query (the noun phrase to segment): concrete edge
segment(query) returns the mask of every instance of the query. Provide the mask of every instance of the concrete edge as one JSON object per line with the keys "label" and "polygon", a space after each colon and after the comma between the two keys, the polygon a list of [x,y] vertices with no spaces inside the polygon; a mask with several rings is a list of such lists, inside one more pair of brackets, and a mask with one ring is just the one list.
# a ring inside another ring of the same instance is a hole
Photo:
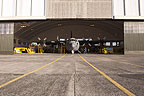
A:
{"label": "concrete edge", "polygon": [[144,51],[125,51],[124,54],[144,54]]}
{"label": "concrete edge", "polygon": [[13,55],[15,53],[12,51],[0,51],[0,55]]}

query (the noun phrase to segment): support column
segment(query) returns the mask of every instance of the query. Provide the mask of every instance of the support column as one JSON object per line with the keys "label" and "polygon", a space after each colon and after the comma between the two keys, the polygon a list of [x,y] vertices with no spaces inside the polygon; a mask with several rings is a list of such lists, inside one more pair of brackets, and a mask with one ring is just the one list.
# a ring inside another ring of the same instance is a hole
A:
{"label": "support column", "polygon": [[14,23],[0,23],[0,54],[13,54],[14,39]]}
{"label": "support column", "polygon": [[127,21],[129,22],[124,22],[124,41],[125,45],[124,43],[125,50],[125,54],[144,54],[144,21],[136,22],[132,21],[134,22],[131,22]]}

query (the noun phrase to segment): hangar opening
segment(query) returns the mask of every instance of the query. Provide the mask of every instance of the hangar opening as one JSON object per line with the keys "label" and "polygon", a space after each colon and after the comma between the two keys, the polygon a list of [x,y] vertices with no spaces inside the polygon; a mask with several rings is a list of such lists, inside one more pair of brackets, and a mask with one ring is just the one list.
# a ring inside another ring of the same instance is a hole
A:
{"label": "hangar opening", "polygon": [[124,23],[123,21],[103,20],[70,20],[66,19],[68,20],[56,20],[36,21],[19,21],[15,22],[14,35],[14,50],[16,54],[19,50],[23,53],[28,53],[28,51],[34,53],[69,53],[69,52],[66,47],[66,42],[72,38],[75,38],[79,43],[79,48],[77,52],[82,53],[87,53],[106,54],[123,54],[124,52]]}

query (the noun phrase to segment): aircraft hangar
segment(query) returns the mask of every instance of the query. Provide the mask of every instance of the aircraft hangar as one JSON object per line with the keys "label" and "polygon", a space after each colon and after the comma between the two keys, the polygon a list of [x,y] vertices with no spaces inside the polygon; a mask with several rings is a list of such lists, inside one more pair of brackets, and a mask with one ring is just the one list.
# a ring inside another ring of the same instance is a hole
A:
{"label": "aircraft hangar", "polygon": [[0,0],[0,96],[144,96],[144,49],[144,0]]}
{"label": "aircraft hangar", "polygon": [[144,38],[144,0],[0,0],[0,54],[13,54],[14,47],[19,46],[26,45],[27,42],[37,41],[38,37],[42,38],[47,38],[47,41],[53,41],[57,40],[57,37],[64,39],[70,38],[72,32],[73,37],[79,39],[91,39],[95,43],[101,40],[106,44],[104,45],[113,46],[120,46],[121,50],[120,53],[126,53],[124,54],[135,53],[144,53],[144,46],[143,42]]}

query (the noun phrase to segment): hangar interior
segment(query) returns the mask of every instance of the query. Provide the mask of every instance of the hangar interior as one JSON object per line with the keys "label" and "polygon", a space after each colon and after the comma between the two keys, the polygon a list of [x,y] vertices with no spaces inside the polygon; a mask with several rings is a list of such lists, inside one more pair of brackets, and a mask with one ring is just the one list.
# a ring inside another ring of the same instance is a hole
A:
{"label": "hangar interior", "polygon": [[61,19],[63,20],[58,19],[60,20],[56,20],[36,21],[19,21],[15,22],[14,26],[14,47],[29,47],[29,44],[34,43],[35,43],[39,44],[41,40],[41,42],[46,44],[46,48],[44,50],[45,53],[62,53],[66,52],[65,47],[65,43],[67,39],[72,38],[76,38],[80,43],[80,47],[79,51],[82,53],[96,53],[100,54],[103,53],[104,48],[107,48],[107,50],[111,50],[113,54],[123,54],[124,52],[124,23],[123,21],[105,20],[86,20],[78,19],[80,20],[70,19]]}

